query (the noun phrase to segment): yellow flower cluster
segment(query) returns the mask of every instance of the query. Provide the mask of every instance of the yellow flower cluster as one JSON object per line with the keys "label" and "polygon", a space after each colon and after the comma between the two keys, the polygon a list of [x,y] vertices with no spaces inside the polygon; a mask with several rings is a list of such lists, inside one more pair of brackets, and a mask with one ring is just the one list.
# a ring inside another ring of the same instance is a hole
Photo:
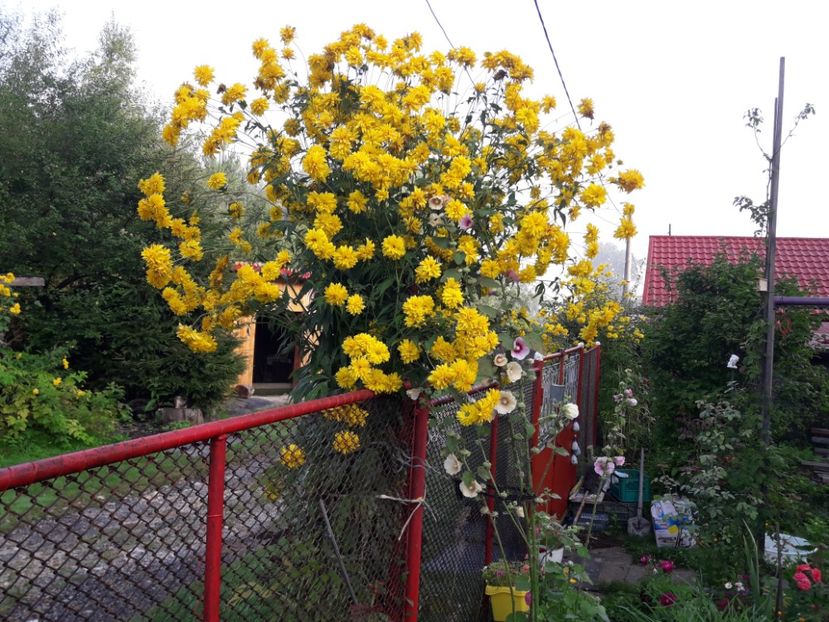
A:
{"label": "yellow flower cluster", "polygon": [[402,388],[402,380],[398,373],[389,374],[374,366],[389,362],[390,354],[388,347],[372,335],[365,333],[361,333],[345,339],[342,344],[342,350],[350,360],[350,364],[339,369],[335,376],[335,380],[340,387],[347,389],[353,389],[357,382],[361,381],[365,387],[378,393],[392,393]]}
{"label": "yellow flower cluster", "polygon": [[495,408],[500,399],[500,391],[497,389],[489,389],[482,397],[475,402],[462,405],[456,416],[459,423],[463,426],[468,426],[490,422],[494,418],[495,412]]}
{"label": "yellow flower cluster", "polygon": [[354,452],[360,448],[360,439],[357,434],[349,430],[336,432],[333,443],[333,447],[335,451],[344,455]]}
{"label": "yellow flower cluster", "polygon": [[336,408],[323,411],[323,417],[334,422],[343,423],[349,427],[364,427],[369,414],[368,411],[356,404],[349,404],[351,405],[341,406]]}
{"label": "yellow flower cluster", "polygon": [[306,462],[306,456],[304,451],[299,446],[294,443],[290,443],[289,445],[285,446],[280,449],[280,460],[288,469],[295,469],[300,467]]}
{"label": "yellow flower cluster", "polygon": [[[581,323],[585,336],[612,326],[618,313],[609,306],[599,310],[585,303],[596,276],[589,261],[598,253],[598,230],[590,224],[584,239],[587,264],[571,262],[571,241],[562,224],[578,218],[580,210],[600,210],[609,198],[604,179],[627,193],[643,186],[642,176],[635,168],[615,173],[614,132],[607,123],[547,132],[555,97],[530,98],[523,89],[534,73],[519,57],[505,50],[478,57],[464,46],[445,53],[424,51],[417,32],[391,41],[358,23],[318,53],[308,55],[305,80],[301,68],[288,72],[281,62],[294,58],[294,29],[282,28],[279,47],[262,38],[251,45],[258,68],[251,85],[229,81],[219,86],[214,99],[203,89],[214,81],[214,69],[204,64],[194,70],[195,83],[180,86],[164,136],[173,145],[192,124],[205,121],[202,151],[210,157],[242,136],[249,146],[247,180],[270,203],[269,220],[246,226],[242,192],[230,188],[218,172],[206,184],[227,198],[228,238],[236,255],[269,254],[260,273],[246,266],[230,272],[227,250],[202,249],[198,225],[172,216],[165,201],[163,180],[158,173],[141,182],[140,216],[177,237],[179,261],[210,261],[214,268],[204,284],[175,264],[170,249],[154,244],[144,250],[149,279],[179,316],[203,311],[200,331],[179,334],[191,347],[205,349],[204,335],[232,327],[235,319],[267,303],[285,311],[290,301],[272,281],[289,262],[309,279],[314,296],[300,332],[307,335],[327,334],[309,354],[311,371],[329,366],[332,359],[349,360],[335,372],[334,382],[344,390],[362,386],[381,393],[400,390],[403,375],[425,380],[431,389],[466,391],[478,380],[480,358],[489,356],[502,340],[531,330],[542,333],[526,312],[513,312],[521,283],[531,284],[554,268],[569,267],[565,284],[574,295],[568,314]],[[471,69],[479,67],[484,77],[463,101],[455,99]],[[485,420],[486,396],[478,410],[465,409],[464,421]],[[547,336],[561,337],[564,324],[544,317]],[[596,117],[592,100],[580,102],[579,113],[589,121]],[[619,231],[632,235],[632,205]],[[496,306],[483,301],[488,295],[503,298]]]}
{"label": "yellow flower cluster", "polygon": [[[10,272],[4,274],[0,274],[0,312],[4,311],[4,305],[7,304],[9,305],[7,309],[9,314],[15,316],[20,314],[22,310],[20,304],[16,302],[11,301],[18,296],[13,292],[9,286],[15,279],[15,275]],[[0,315],[0,320],[2,320],[2,315]],[[0,332],[2,332],[2,328],[0,328]]]}
{"label": "yellow flower cluster", "polygon": [[628,239],[633,237],[637,234],[637,230],[632,220],[632,216],[634,212],[634,206],[628,202],[623,205],[623,215],[619,225],[614,233],[614,237],[621,239]]}

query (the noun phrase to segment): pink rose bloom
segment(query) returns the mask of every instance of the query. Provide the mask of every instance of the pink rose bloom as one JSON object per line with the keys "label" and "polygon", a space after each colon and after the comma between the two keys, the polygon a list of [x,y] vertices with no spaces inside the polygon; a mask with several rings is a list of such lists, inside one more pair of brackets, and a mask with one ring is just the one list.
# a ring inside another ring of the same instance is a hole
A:
{"label": "pink rose bloom", "polygon": [[658,563],[659,569],[666,573],[671,573],[674,569],[675,566],[673,561],[669,560],[663,560]]}
{"label": "pink rose bloom", "polygon": [[802,591],[808,591],[811,587],[811,583],[808,577],[802,571],[794,572],[793,578],[796,583],[797,587]]}
{"label": "pink rose bloom", "polygon": [[677,596],[672,592],[665,592],[659,596],[659,601],[661,605],[666,607],[671,606],[677,602]]}
{"label": "pink rose bloom", "polygon": [[814,582],[819,584],[822,580],[822,575],[820,569],[816,568],[811,568],[810,573]]}
{"label": "pink rose bloom", "polygon": [[530,352],[530,348],[522,338],[520,336],[514,340],[514,344],[511,353],[512,357],[517,360],[522,360],[526,358]]}

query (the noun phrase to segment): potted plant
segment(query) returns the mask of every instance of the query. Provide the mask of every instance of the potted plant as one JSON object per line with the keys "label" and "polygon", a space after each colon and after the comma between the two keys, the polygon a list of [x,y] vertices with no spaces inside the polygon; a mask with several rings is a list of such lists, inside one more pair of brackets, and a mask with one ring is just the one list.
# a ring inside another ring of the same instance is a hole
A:
{"label": "potted plant", "polygon": [[511,562],[504,560],[498,560],[483,568],[482,574],[486,585],[485,593],[489,597],[495,622],[504,622],[513,613],[529,611],[530,605],[528,596],[530,584],[529,575],[529,566],[521,562]]}

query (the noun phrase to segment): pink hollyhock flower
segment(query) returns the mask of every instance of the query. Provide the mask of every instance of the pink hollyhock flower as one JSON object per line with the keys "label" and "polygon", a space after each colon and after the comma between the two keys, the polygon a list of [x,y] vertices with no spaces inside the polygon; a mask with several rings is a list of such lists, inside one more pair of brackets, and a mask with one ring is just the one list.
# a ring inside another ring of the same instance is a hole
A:
{"label": "pink hollyhock flower", "polygon": [[618,456],[613,458],[613,460],[616,466],[619,467],[623,466],[625,462],[625,457],[623,456]]}
{"label": "pink hollyhock flower", "polygon": [[612,474],[615,470],[616,466],[614,462],[611,458],[605,457],[597,457],[594,463],[594,469],[595,473],[601,476],[608,476]]}
{"label": "pink hollyhock flower", "polygon": [[819,568],[814,567],[810,569],[810,573],[814,582],[819,584],[822,580],[822,574]]}
{"label": "pink hollyhock flower", "polygon": [[507,278],[508,278],[513,282],[518,282],[520,277],[518,273],[514,270],[510,269],[506,274]]}
{"label": "pink hollyhock flower", "polygon": [[672,592],[665,592],[659,596],[659,600],[660,604],[666,607],[671,606],[677,602],[677,596]]}
{"label": "pink hollyhock flower", "polygon": [[796,566],[796,572],[802,572],[807,571],[811,569],[811,566],[808,564],[800,564]]}
{"label": "pink hollyhock flower", "polygon": [[644,566],[648,565],[651,561],[651,559],[652,559],[650,555],[642,555],[639,560],[640,564]]}
{"label": "pink hollyhock flower", "polygon": [[809,591],[811,587],[811,582],[807,579],[803,580],[805,581],[800,581],[796,582],[796,585],[799,590],[804,591]]}
{"label": "pink hollyhock flower", "polygon": [[530,348],[522,338],[520,336],[514,340],[514,344],[511,353],[513,358],[517,360],[522,360],[526,358],[530,352]]}
{"label": "pink hollyhock flower", "polygon": [[669,560],[661,560],[658,564],[659,569],[666,573],[666,574],[670,573],[674,570],[675,566],[673,561]]}
{"label": "pink hollyhock flower", "polygon": [[626,398],[631,398],[633,397],[633,393],[632,389],[628,388],[626,389],[624,389],[623,393]]}
{"label": "pink hollyhock flower", "polygon": [[472,217],[468,214],[463,216],[459,222],[459,225],[462,230],[468,230],[472,228],[473,222]]}
{"label": "pink hollyhock flower", "polygon": [[525,595],[524,597],[525,603],[527,606],[531,606],[532,602],[532,593],[528,591]]}

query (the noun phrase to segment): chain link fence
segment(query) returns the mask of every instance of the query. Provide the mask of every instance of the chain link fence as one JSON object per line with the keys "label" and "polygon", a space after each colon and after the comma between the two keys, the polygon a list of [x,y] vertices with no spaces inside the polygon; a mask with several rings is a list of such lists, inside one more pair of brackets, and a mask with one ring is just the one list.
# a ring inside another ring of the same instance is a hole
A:
{"label": "chain link fence", "polygon": [[[446,400],[433,406],[426,445],[425,503],[418,503],[415,480],[424,475],[418,461],[411,404],[361,391],[211,423],[0,470],[0,620],[15,622],[242,620],[320,621],[347,620],[380,622],[406,619],[428,622],[471,622],[489,619],[479,570],[493,557],[492,533],[477,501],[463,497],[456,481],[444,474],[441,454],[447,428],[479,441],[483,451],[472,461],[475,467],[487,458],[495,464],[496,477],[510,486],[519,482],[508,449],[509,426],[495,424],[491,429],[461,428],[455,418],[459,404]],[[565,395],[579,396],[583,414],[595,413],[594,387],[599,371],[597,350],[577,351],[547,361],[539,384],[527,379],[508,388],[532,404],[538,384],[544,385],[547,409],[564,360]],[[518,539],[505,538],[510,557],[523,554]],[[419,567],[419,595],[408,580]],[[350,431],[360,435],[357,447]]]}

